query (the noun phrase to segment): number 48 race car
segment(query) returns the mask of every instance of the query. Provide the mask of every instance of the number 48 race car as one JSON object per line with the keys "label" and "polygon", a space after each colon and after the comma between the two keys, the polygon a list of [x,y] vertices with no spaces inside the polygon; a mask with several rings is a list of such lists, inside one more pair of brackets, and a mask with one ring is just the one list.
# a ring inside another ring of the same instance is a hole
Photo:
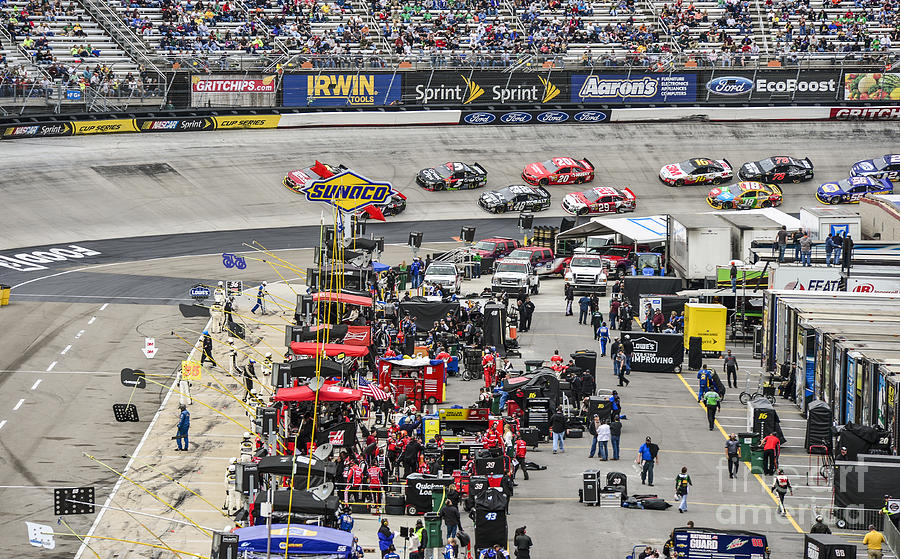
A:
{"label": "number 48 race car", "polygon": [[731,180],[735,174],[731,165],[727,160],[716,160],[704,158],[697,158],[678,163],[668,164],[661,169],[659,174],[660,180],[671,186],[681,186],[687,184],[710,183],[717,184]]}
{"label": "number 48 race car", "polygon": [[618,189],[606,186],[599,186],[586,191],[567,194],[562,200],[562,208],[570,214],[583,215],[593,215],[602,213],[634,211],[636,207],[636,195],[628,188]]}
{"label": "number 48 race car", "polygon": [[511,185],[504,188],[483,193],[477,203],[482,209],[494,213],[503,213],[507,211],[539,211],[549,208],[551,201],[551,194],[541,186],[519,185]]}

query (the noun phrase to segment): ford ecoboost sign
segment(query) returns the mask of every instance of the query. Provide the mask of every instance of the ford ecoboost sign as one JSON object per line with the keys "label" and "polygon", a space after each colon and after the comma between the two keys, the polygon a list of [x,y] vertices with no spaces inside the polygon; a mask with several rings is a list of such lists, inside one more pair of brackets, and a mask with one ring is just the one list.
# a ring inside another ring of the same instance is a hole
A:
{"label": "ford ecoboost sign", "polygon": [[707,82],[706,86],[707,90],[714,94],[730,96],[734,96],[746,94],[753,90],[754,85],[752,80],[744,77],[734,76],[726,76],[715,78]]}

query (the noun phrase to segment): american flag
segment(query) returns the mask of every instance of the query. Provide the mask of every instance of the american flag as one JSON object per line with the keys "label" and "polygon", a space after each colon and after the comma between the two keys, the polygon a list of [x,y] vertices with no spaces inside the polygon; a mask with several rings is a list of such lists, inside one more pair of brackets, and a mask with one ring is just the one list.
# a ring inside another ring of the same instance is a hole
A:
{"label": "american flag", "polygon": [[387,400],[390,398],[389,394],[384,391],[374,384],[369,382],[361,376],[358,378],[359,390],[365,395],[371,397],[376,400]]}

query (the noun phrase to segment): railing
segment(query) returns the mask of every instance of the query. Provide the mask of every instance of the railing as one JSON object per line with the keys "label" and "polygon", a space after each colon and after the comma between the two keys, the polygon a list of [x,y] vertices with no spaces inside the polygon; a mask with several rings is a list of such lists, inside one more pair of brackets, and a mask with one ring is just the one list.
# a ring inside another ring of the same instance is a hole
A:
{"label": "railing", "polygon": [[900,532],[894,524],[890,521],[886,521],[882,531],[888,545],[895,557],[900,557]]}
{"label": "railing", "polygon": [[149,45],[139,36],[135,32],[105,0],[78,0],[81,5],[88,13],[104,30],[130,57],[146,69],[155,73],[164,81],[164,75],[147,53],[151,51]]}

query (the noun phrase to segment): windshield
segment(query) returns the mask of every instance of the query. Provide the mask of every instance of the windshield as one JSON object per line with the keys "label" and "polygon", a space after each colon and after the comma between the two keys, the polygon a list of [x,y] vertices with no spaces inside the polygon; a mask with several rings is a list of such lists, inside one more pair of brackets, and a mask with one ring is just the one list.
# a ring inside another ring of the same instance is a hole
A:
{"label": "windshield", "polygon": [[531,259],[532,255],[532,251],[520,249],[517,249],[510,253],[509,257],[516,259]]}
{"label": "windshield", "polygon": [[432,265],[426,270],[426,275],[456,275],[456,271],[453,266],[443,265]]}
{"label": "windshield", "polygon": [[689,160],[690,161],[684,161],[679,164],[683,172],[688,173],[688,174],[692,172],[698,168]]}
{"label": "windshield", "polygon": [[593,189],[582,193],[586,201],[590,203],[596,202],[601,196]]}
{"label": "windshield", "polygon": [[775,168],[775,165],[772,159],[766,159],[759,162],[759,166],[764,172],[768,172]]}
{"label": "windshield", "polygon": [[484,241],[480,241],[474,244],[474,249],[489,252],[493,252],[497,243]]}
{"label": "windshield", "polygon": [[885,168],[888,164],[885,157],[883,156],[873,159],[873,161],[875,168],[880,170]]}
{"label": "windshield", "polygon": [[496,273],[514,273],[527,274],[527,268],[525,264],[519,263],[502,263],[502,262],[496,266]]}
{"label": "windshield", "polygon": [[601,254],[607,256],[620,257],[624,258],[628,256],[629,252],[629,249],[624,247],[605,247],[600,250]]}
{"label": "windshield", "polygon": [[602,268],[602,260],[598,258],[575,257],[571,261],[571,267],[598,267]]}
{"label": "windshield", "polygon": [[637,268],[640,269],[647,267],[658,269],[660,268],[660,255],[654,254],[643,254],[638,256],[637,263]]}
{"label": "windshield", "polygon": [[451,176],[452,172],[446,165],[442,165],[435,168],[433,169],[443,178],[447,178]]}
{"label": "windshield", "polygon": [[542,164],[548,173],[553,173],[559,169],[557,165],[553,163],[554,162],[549,160],[547,161],[542,162]]}

